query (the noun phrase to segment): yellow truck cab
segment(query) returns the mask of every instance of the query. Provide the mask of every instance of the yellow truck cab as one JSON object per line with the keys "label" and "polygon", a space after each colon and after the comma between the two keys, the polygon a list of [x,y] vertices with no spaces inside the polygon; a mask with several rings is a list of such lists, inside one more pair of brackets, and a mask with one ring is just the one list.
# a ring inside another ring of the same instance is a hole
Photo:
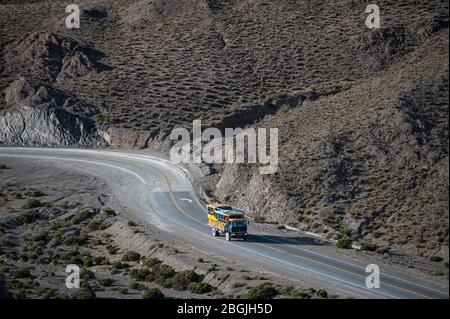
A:
{"label": "yellow truck cab", "polygon": [[214,236],[225,235],[226,240],[230,241],[232,237],[242,238],[240,239],[246,240],[247,234],[247,228],[248,222],[245,217],[245,213],[241,210],[228,205],[215,204],[211,204],[207,206],[208,216],[208,224],[212,229],[212,235]]}

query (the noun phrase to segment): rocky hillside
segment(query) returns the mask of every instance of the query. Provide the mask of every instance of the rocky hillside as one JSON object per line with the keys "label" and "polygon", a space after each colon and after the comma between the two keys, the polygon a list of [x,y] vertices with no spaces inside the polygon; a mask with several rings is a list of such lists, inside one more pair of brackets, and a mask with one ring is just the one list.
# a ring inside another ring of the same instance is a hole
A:
{"label": "rocky hillside", "polygon": [[0,34],[0,143],[20,145],[69,145],[168,148],[167,136],[174,127],[190,127],[193,119],[202,119],[203,123],[221,128],[251,126],[280,127],[280,171],[274,176],[259,176],[256,166],[211,166],[201,184],[209,196],[241,206],[271,222],[279,222],[335,238],[346,235],[362,243],[371,243],[403,252],[448,257],[448,0],[377,1],[382,13],[382,29],[370,30],[365,27],[367,1],[251,0],[109,0],[81,1],[82,17],[80,30],[68,30],[64,27],[65,1],[0,1],[0,29],[7,31]]}

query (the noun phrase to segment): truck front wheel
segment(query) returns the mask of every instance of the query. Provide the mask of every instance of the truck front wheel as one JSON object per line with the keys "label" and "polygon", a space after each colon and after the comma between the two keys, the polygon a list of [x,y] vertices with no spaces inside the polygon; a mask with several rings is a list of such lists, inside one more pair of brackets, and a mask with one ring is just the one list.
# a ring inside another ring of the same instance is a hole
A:
{"label": "truck front wheel", "polygon": [[217,230],[213,228],[212,230],[212,234],[215,238],[218,234]]}

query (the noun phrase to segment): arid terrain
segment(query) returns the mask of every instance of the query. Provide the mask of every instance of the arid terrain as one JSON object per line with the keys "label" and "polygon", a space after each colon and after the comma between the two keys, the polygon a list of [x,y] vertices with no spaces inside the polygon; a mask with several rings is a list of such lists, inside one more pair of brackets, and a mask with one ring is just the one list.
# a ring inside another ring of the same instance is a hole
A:
{"label": "arid terrain", "polygon": [[[367,1],[251,0],[167,0],[80,1],[81,29],[69,31],[65,26],[65,1],[0,1],[0,146],[31,146],[144,149],[168,153],[173,141],[168,138],[172,129],[180,127],[192,128],[192,120],[201,119],[205,127],[250,127],[279,128],[279,171],[272,175],[259,175],[257,165],[200,165],[202,176],[195,181],[199,196],[206,201],[226,202],[246,210],[254,220],[263,225],[315,233],[332,241],[345,239],[367,251],[392,258],[439,276],[448,276],[449,244],[449,167],[448,146],[449,68],[448,0],[376,1],[381,10],[381,28],[372,30],[365,27]],[[95,216],[114,225],[94,235],[100,239],[117,225],[128,226],[119,216],[109,217],[103,212],[113,198],[100,202],[100,185],[76,200],[80,205],[55,211],[50,207],[41,208],[51,221],[87,208],[94,209]],[[4,214],[13,205],[17,214],[27,213],[21,208],[30,197],[16,198],[16,194],[34,191],[16,181],[10,190],[3,177],[11,171],[1,171],[2,195],[0,209]],[[43,176],[34,188],[47,194]],[[243,291],[219,289],[226,295],[243,295]],[[165,295],[177,297],[178,291],[160,289]],[[126,277],[118,274],[117,282],[129,286]],[[49,231],[33,221],[30,225],[45,233]],[[27,231],[15,230],[11,235],[26,237]],[[71,226],[81,233],[86,225]]]}
{"label": "arid terrain", "polygon": [[[79,298],[83,299],[98,298],[233,298],[248,297],[262,285],[269,285],[275,289],[278,298],[336,298],[323,289],[314,289],[299,281],[293,282],[262,271],[216,257],[210,252],[202,252],[183,242],[172,240],[154,228],[144,227],[129,219],[119,210],[115,210],[110,206],[122,208],[113,200],[106,184],[81,172],[68,172],[51,164],[30,165],[19,160],[3,165],[0,177],[0,291],[2,297],[25,298]],[[67,289],[66,284],[66,267],[70,264],[81,265],[81,289]]]}

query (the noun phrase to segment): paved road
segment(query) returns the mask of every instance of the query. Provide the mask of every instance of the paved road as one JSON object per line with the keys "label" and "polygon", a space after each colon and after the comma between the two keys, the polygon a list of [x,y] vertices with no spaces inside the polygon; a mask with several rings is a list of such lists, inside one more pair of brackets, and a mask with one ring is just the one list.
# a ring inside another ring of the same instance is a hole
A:
{"label": "paved road", "polygon": [[197,198],[185,170],[156,155],[107,151],[68,149],[0,148],[0,161],[3,159],[51,163],[68,170],[78,170],[99,177],[109,184],[116,198],[131,217],[143,223],[158,228],[176,238],[180,238],[199,248],[233,260],[244,265],[253,265],[271,272],[294,279],[304,280],[317,286],[344,292],[349,295],[362,298],[448,298],[448,287],[443,287],[437,283],[426,282],[413,277],[411,273],[392,271],[387,272],[381,269],[381,285],[379,289],[367,289],[365,283],[366,277],[364,261],[354,261],[350,262],[313,251],[303,244],[302,238],[294,237],[284,237],[253,232],[245,242],[236,240],[228,243],[222,237],[212,237],[206,224],[207,220],[204,206]]}

